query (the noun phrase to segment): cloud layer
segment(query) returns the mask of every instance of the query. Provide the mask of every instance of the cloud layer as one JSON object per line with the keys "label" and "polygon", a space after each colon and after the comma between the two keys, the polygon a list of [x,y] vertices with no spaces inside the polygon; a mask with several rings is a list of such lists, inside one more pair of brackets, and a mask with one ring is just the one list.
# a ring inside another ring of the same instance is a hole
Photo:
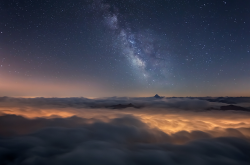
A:
{"label": "cloud layer", "polygon": [[[130,116],[114,119],[107,123],[99,122],[95,122],[91,124],[82,123],[77,127],[70,128],[60,127],[48,127],[42,128],[32,133],[19,136],[15,136],[11,138],[0,138],[0,161],[6,164],[58,164],[62,165],[73,164],[152,164],[244,164],[248,164],[250,160],[249,156],[250,152],[250,145],[249,141],[243,139],[230,137],[218,138],[211,138],[210,135],[203,132],[191,132],[193,133],[181,132],[171,136],[157,129],[151,129],[146,124],[135,118]],[[45,119],[42,123],[46,125],[45,123],[50,124],[54,122],[60,125],[60,120]],[[186,141],[187,136],[191,142],[180,145],[175,143]],[[69,123],[71,119],[63,119],[65,123]],[[34,120],[32,122],[38,122]]]}
{"label": "cloud layer", "polygon": [[[237,103],[241,103],[250,104],[250,98],[227,98],[219,99],[213,98],[215,99],[203,98],[166,98],[144,97],[133,98],[127,97],[116,97],[104,98],[90,99],[81,97],[69,98],[42,98],[44,97],[36,98],[20,98],[4,97],[0,97],[1,107],[27,107],[27,106],[31,107],[54,108],[70,108],[68,107],[77,108],[103,108],[114,105],[119,104],[127,104],[132,103],[137,106],[155,108],[171,108],[191,110],[204,110],[213,107],[218,108],[224,105],[228,105],[228,101]],[[248,107],[244,107],[246,108],[250,108]]]}
{"label": "cloud layer", "polygon": [[[221,106],[230,105],[224,102],[211,100],[204,98],[116,98],[118,97],[108,98],[91,99],[83,98],[20,98],[0,97],[0,162],[7,165],[18,164],[58,164],[62,165],[71,164],[127,164],[131,165],[150,164],[228,164],[250,164],[250,113],[247,111],[231,110],[223,111],[218,108]],[[130,103],[141,108],[135,108],[131,107],[119,109],[108,108],[109,106],[116,105],[126,105]],[[207,109],[213,107],[216,109],[210,110]],[[239,99],[238,103],[243,103]]]}

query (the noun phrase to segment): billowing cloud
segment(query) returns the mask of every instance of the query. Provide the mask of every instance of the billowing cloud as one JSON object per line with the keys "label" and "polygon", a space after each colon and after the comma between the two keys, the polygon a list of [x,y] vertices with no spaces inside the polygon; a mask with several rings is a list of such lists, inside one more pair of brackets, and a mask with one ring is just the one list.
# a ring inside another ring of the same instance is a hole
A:
{"label": "billowing cloud", "polygon": [[[219,106],[228,105],[224,103],[211,102],[197,98],[165,98],[159,99],[151,97],[152,98],[116,98],[118,97],[108,98],[91,99],[83,98],[18,98],[2,97],[0,100],[1,107],[0,108],[0,113],[5,114],[21,115],[30,118],[42,117],[49,118],[59,117],[67,118],[73,116],[89,119],[96,119],[104,121],[126,115],[133,115],[149,125],[153,127],[156,127],[167,133],[173,133],[184,130],[189,131],[199,130],[202,131],[209,131],[218,128],[226,129],[231,128],[235,129],[242,128],[250,128],[249,115],[250,117],[249,111],[241,111],[233,110],[221,111]],[[133,104],[127,108],[117,109],[111,107],[124,107]],[[215,109],[211,109],[212,106]]]}
{"label": "billowing cloud", "polygon": [[[5,164],[58,164],[62,165],[71,164],[149,164],[248,164],[250,160],[249,156],[250,152],[250,145],[249,141],[243,139],[230,137],[218,138],[212,138],[209,134],[202,132],[180,132],[173,135],[169,135],[157,129],[150,128],[146,124],[135,118],[130,116],[126,116],[111,120],[107,123],[101,122],[95,122],[91,124],[82,123],[75,127],[62,127],[59,121],[55,121],[55,119],[46,119],[42,122],[47,126],[31,133],[23,135],[0,139],[0,161]],[[54,127],[46,125],[46,123],[56,122]],[[69,123],[71,119],[63,119],[65,123]],[[178,146],[177,143],[189,142]],[[61,127],[56,127],[58,123]],[[31,123],[38,121],[32,120]],[[21,119],[24,120],[31,120],[29,119]]]}
{"label": "billowing cloud", "polygon": [[0,161],[4,164],[122,164],[238,164],[249,164],[250,138],[250,115],[249,111],[232,110],[223,111],[218,108],[229,104],[220,102],[212,102],[203,98],[156,98],[152,97],[144,98],[121,98],[117,97],[92,99],[82,98],[21,98],[1,97],[0,100]]}

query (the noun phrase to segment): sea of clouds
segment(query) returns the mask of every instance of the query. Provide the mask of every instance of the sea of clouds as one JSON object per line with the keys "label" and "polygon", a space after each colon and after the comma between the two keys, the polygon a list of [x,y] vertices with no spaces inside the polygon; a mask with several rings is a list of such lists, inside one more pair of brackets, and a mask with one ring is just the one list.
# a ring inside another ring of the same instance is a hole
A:
{"label": "sea of clouds", "polygon": [[[116,98],[118,97],[93,99],[81,98],[22,98],[0,97],[0,160],[1,164],[11,165],[16,164],[58,164],[63,165],[70,164],[120,164],[122,165],[153,164],[239,164],[246,165],[250,163],[250,111],[231,110],[223,111],[218,108],[228,104],[220,102],[211,102],[211,100],[203,98]],[[120,108],[116,109],[113,105],[127,105],[131,103],[134,107]],[[235,99],[234,102],[242,102]],[[243,102],[248,102],[247,98]]]}

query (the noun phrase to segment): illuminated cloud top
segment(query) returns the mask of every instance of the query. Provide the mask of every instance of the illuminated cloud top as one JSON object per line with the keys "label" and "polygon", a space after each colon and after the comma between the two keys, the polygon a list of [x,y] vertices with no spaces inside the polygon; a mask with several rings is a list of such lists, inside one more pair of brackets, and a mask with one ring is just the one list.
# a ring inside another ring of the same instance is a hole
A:
{"label": "illuminated cloud top", "polygon": [[[97,99],[77,98],[20,98],[0,97],[0,162],[7,164],[30,164],[34,165],[38,164],[42,165],[53,164],[67,165],[74,164],[95,164],[120,165],[170,164],[174,165],[205,164],[211,165],[224,164],[230,165],[237,164],[247,165],[250,161],[250,98],[157,98],[153,97],[143,98],[117,98],[119,97]],[[221,107],[233,107],[224,102],[234,102],[234,109],[221,109]]]}

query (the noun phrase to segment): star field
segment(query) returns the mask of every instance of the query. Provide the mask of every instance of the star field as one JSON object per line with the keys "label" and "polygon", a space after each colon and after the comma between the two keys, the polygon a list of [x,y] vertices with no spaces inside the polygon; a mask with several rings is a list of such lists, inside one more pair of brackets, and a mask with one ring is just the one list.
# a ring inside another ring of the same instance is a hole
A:
{"label": "star field", "polygon": [[[250,1],[225,0],[161,0],[157,1],[149,0],[123,0],[119,1],[113,0],[26,0],[20,1],[14,0],[0,2],[0,91],[3,96],[77,96],[95,97],[110,96],[145,96],[157,93],[168,96],[248,96],[250,87]],[[17,87],[13,88],[12,83],[18,83]]]}

